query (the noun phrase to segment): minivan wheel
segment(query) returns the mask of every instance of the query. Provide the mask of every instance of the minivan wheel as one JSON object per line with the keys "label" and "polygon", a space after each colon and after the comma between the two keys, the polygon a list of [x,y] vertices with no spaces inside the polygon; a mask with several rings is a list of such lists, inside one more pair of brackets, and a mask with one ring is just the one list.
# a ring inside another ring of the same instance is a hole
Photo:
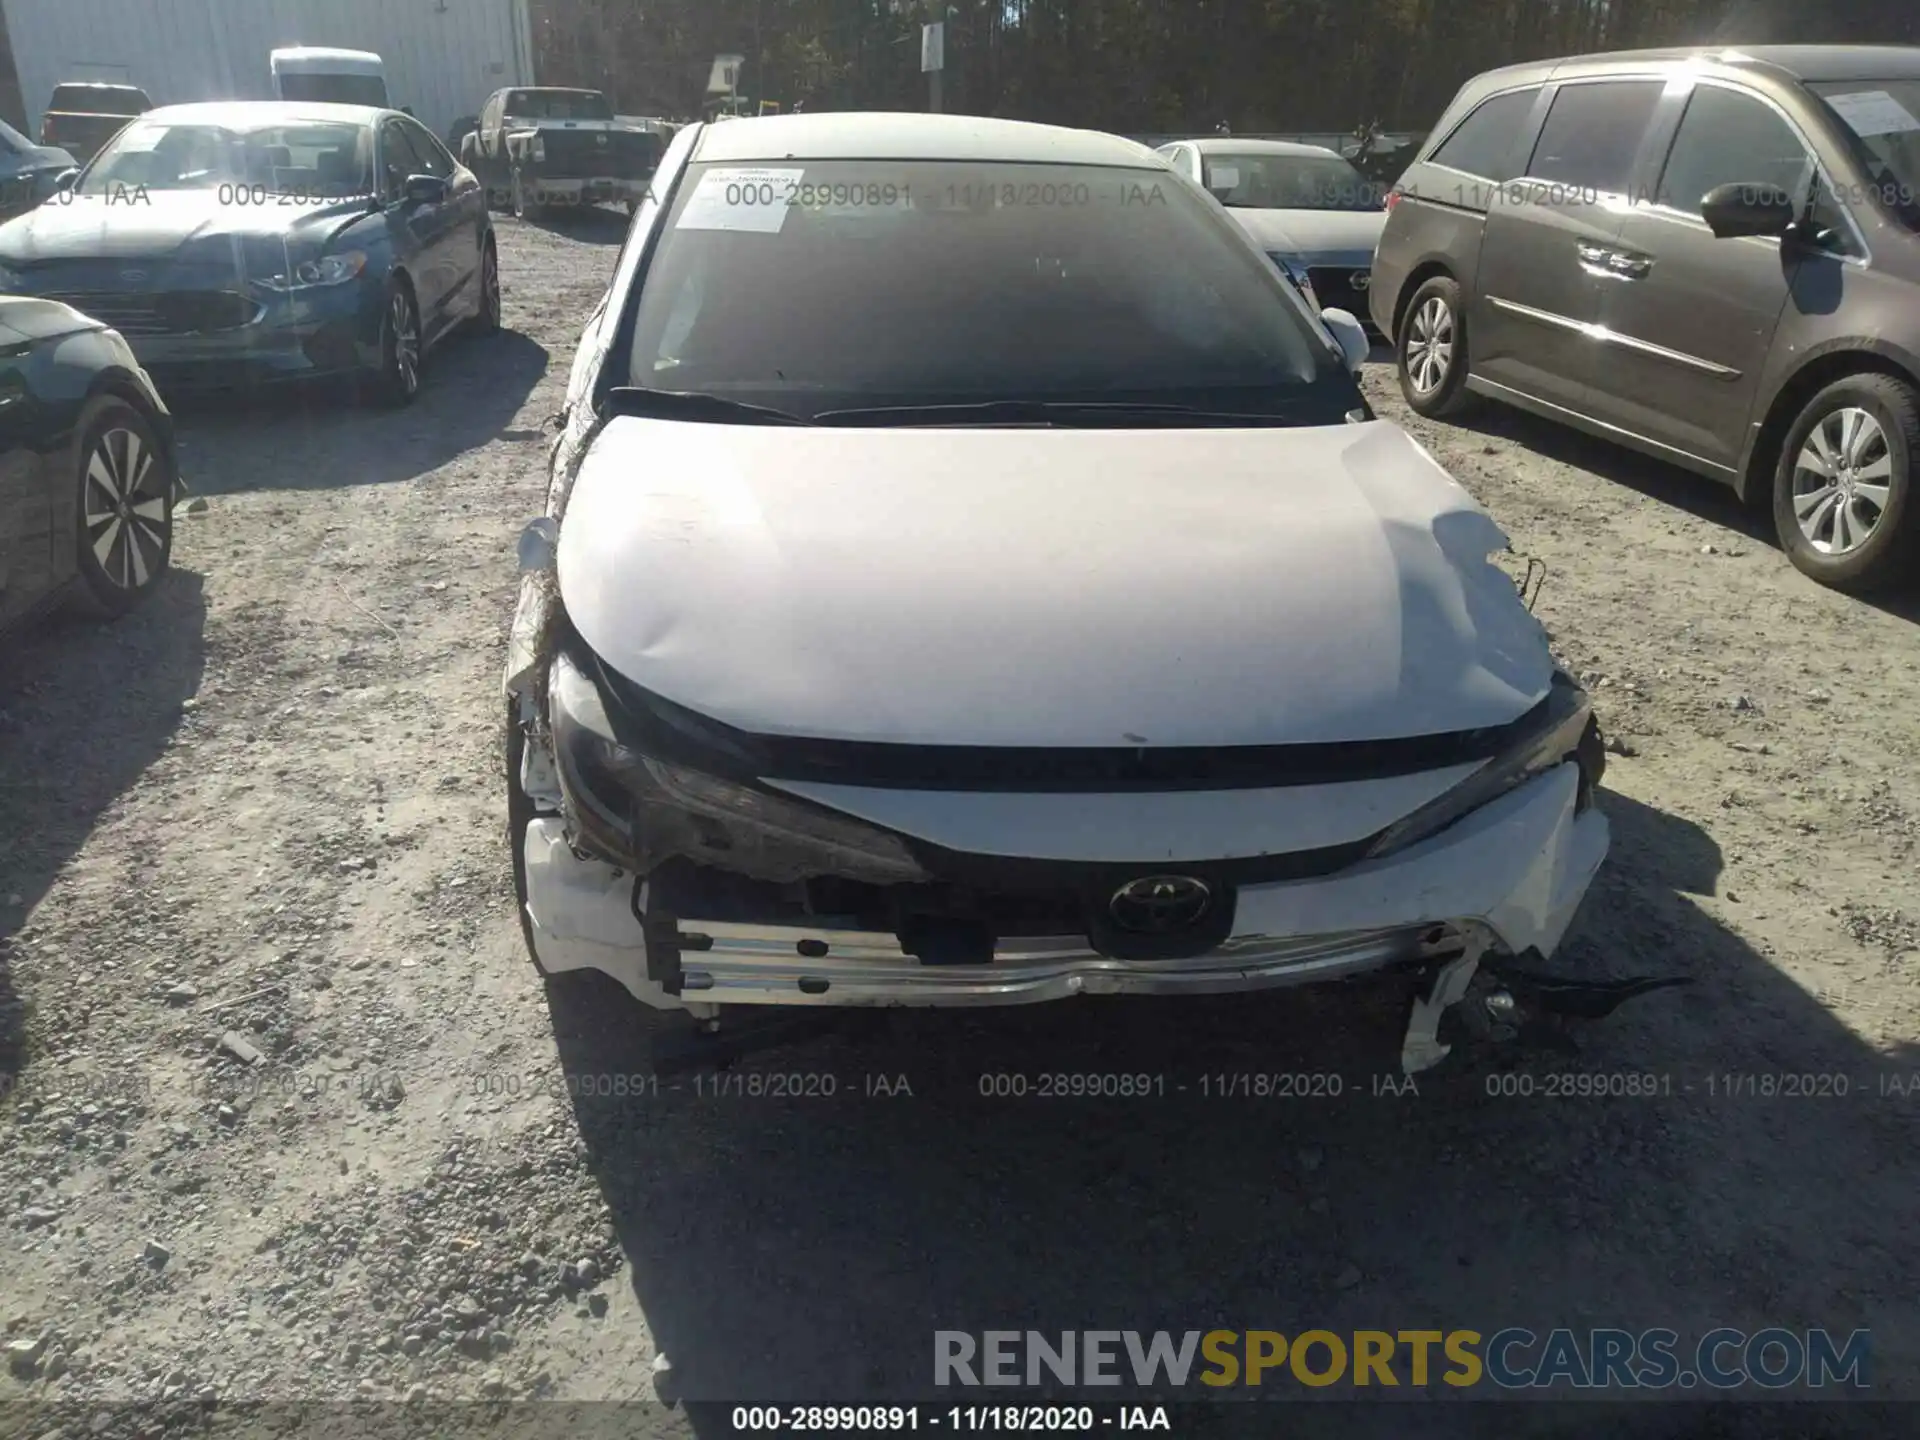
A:
{"label": "minivan wheel", "polygon": [[1909,384],[1889,376],[1869,373],[1847,377],[1823,388],[1807,402],[1784,439],[1773,485],[1774,520],[1781,544],[1797,569],[1823,584],[1852,593],[1870,593],[1911,578],[1916,552],[1920,552],[1920,515],[1915,514],[1913,498],[1916,459],[1920,459],[1920,394]]}
{"label": "minivan wheel", "polygon": [[1445,418],[1465,410],[1470,399],[1464,388],[1468,369],[1467,344],[1462,296],[1459,285],[1451,277],[1434,276],[1419,287],[1404,311],[1396,344],[1400,385],[1408,404],[1416,413],[1429,418]]}

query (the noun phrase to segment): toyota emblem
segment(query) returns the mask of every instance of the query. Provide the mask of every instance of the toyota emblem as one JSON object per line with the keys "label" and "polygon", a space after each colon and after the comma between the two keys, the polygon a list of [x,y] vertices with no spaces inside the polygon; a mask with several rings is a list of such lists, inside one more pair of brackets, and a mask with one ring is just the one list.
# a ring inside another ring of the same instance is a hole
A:
{"label": "toyota emblem", "polygon": [[1357,292],[1366,292],[1370,286],[1370,272],[1366,270],[1355,270],[1350,277],[1350,284],[1352,289]]}
{"label": "toyota emblem", "polygon": [[600,146],[606,146],[609,142],[607,135],[603,133],[596,136],[596,144]]}
{"label": "toyota emblem", "polygon": [[1115,923],[1123,929],[1136,933],[1167,934],[1187,929],[1197,923],[1208,911],[1213,893],[1206,883],[1192,876],[1147,876],[1131,881],[1114,892],[1108,904]]}
{"label": "toyota emblem", "polygon": [[149,272],[142,269],[124,269],[118,273],[121,280],[129,284],[137,284],[145,282],[149,277]]}

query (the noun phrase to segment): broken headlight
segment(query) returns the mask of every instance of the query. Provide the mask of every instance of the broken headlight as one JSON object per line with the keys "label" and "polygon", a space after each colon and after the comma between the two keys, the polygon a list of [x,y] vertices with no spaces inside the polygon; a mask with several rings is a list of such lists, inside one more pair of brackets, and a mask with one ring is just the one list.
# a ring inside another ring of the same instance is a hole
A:
{"label": "broken headlight", "polygon": [[624,811],[638,850],[649,840],[648,810],[693,818],[703,843],[670,847],[697,860],[747,872],[792,871],[795,879],[810,873],[844,874],[881,882],[922,880],[926,875],[906,845],[893,834],[800,802],[643,753],[621,738],[610,719],[599,686],[571,659],[563,654],[554,661],[550,682],[552,730],[564,773],[578,777],[602,809]]}
{"label": "broken headlight", "polygon": [[1582,802],[1599,782],[1603,759],[1598,744],[1586,743],[1594,722],[1587,693],[1564,674],[1557,674],[1547,696],[1529,717],[1529,723],[1514,742],[1458,785],[1385,829],[1369,847],[1365,859],[1380,858],[1421,842],[1510,791],[1570,760],[1583,765]]}

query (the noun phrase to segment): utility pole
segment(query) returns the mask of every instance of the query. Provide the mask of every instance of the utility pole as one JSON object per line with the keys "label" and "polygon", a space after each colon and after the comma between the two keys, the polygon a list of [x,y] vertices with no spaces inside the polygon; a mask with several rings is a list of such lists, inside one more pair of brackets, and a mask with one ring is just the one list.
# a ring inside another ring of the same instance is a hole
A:
{"label": "utility pole", "polygon": [[929,76],[929,109],[931,113],[940,113],[942,109],[942,82],[944,66],[944,41],[946,0],[929,0],[928,12],[932,19],[922,25],[922,68]]}

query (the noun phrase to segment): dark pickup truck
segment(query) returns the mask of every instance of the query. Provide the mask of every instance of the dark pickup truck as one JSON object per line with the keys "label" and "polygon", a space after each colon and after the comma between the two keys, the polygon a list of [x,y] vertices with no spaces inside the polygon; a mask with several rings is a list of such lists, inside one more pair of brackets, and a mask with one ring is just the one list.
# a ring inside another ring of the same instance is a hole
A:
{"label": "dark pickup truck", "polygon": [[605,93],[589,90],[542,87],[503,89],[490,96],[478,116],[477,127],[460,141],[460,161],[483,182],[494,202],[523,217],[548,206],[623,201],[630,214],[638,209],[662,154],[662,140],[654,131],[617,120]]}
{"label": "dark pickup truck", "polygon": [[83,166],[132,119],[154,107],[144,91],[131,85],[97,82],[70,82],[55,86],[41,124],[41,144],[66,150]]}

